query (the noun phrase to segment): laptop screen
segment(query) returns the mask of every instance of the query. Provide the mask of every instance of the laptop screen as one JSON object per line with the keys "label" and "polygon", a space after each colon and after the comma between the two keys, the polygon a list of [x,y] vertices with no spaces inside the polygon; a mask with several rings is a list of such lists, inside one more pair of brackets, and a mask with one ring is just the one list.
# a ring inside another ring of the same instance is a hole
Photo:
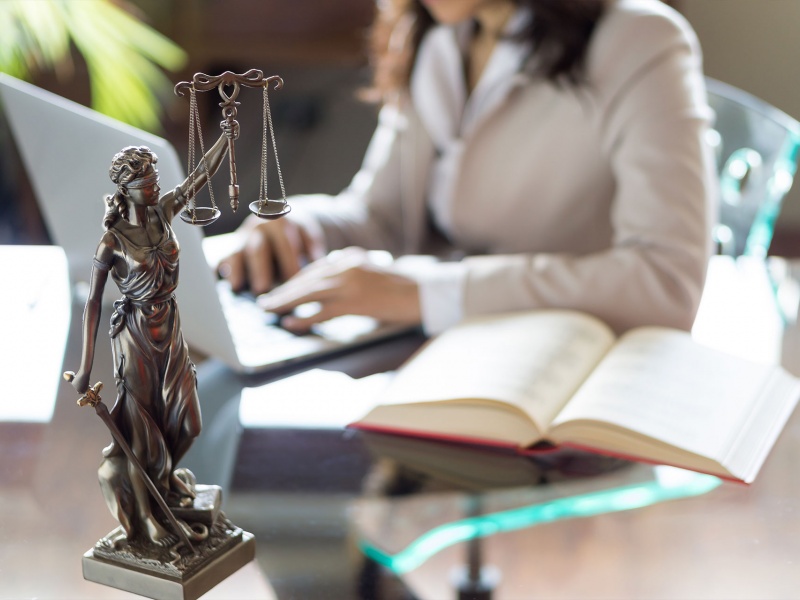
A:
{"label": "laptop screen", "polygon": [[[114,154],[128,145],[145,145],[156,153],[162,189],[169,190],[183,181],[185,172],[175,149],[167,140],[128,125],[0,72],[0,99],[53,244],[63,247],[67,257],[72,285],[79,287],[88,284],[95,250],[103,232],[102,222],[105,211],[104,197],[115,190],[107,174]],[[172,225],[181,247],[181,280],[176,294],[180,305],[184,333],[190,344],[209,354],[221,354],[230,362],[235,353],[216,293],[215,278],[203,254],[203,230],[175,218]],[[121,295],[114,284],[106,284],[104,302],[108,305]]]}

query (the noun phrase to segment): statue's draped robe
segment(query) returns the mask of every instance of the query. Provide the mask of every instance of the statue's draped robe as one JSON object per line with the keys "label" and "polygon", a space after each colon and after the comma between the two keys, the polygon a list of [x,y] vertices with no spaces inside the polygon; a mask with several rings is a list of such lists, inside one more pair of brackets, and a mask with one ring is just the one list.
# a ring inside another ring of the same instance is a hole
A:
{"label": "statue's draped robe", "polygon": [[[111,323],[111,334],[117,394],[111,415],[156,487],[168,498],[175,496],[170,490],[172,468],[185,453],[200,430],[201,424],[195,372],[181,331],[179,314],[174,294],[177,285],[179,246],[169,223],[158,206],[153,211],[161,222],[163,233],[152,247],[141,247],[124,234],[126,223],[119,222],[108,229],[116,238],[129,272],[123,278],[116,268],[110,273],[124,297],[115,303]],[[143,484],[116,441],[103,451],[104,458],[99,471],[101,487],[108,506],[125,530],[129,540],[144,534],[143,521],[150,518],[165,522],[153,499],[141,492]],[[140,492],[134,492],[135,483]]]}

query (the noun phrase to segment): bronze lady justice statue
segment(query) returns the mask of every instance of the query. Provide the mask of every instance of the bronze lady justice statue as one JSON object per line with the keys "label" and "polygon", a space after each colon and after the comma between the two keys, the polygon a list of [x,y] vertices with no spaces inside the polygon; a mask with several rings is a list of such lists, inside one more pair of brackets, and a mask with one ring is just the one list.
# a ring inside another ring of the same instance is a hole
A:
{"label": "bronze lady justice statue", "polygon": [[[282,202],[266,199],[266,127],[274,140],[266,88],[270,84],[283,85],[279,76],[264,77],[262,72],[254,69],[242,74],[227,72],[213,77],[200,73],[176,86],[176,94],[190,91],[190,175],[174,189],[160,196],[156,154],[144,146],[127,146],[114,156],[108,173],[117,191],[106,198],[105,230],[95,253],[88,296],[83,315],[83,344],[80,369],[63,375],[82,396],[77,404],[93,406],[110,431],[114,440],[104,451],[98,477],[105,500],[120,526],[95,544],[83,557],[84,578],[155,598],[196,598],[255,557],[254,537],[231,523],[220,510],[222,489],[214,485],[196,485],[189,470],[175,468],[201,430],[201,421],[195,369],[181,331],[180,317],[174,293],[177,287],[179,245],[170,224],[176,215],[194,225],[207,225],[219,216],[211,193],[212,208],[198,208],[195,203],[197,192],[208,184],[228,154],[230,166],[232,209],[239,202],[233,151],[240,124],[235,120],[238,94],[241,86],[263,89],[265,131],[262,137],[262,182],[259,199],[249,206],[259,218],[277,219],[289,211],[281,178]],[[110,412],[100,398],[101,382],[89,387],[101,310],[101,300],[109,274],[123,295],[114,305],[110,331],[117,396]],[[219,89],[224,120],[220,123],[223,133],[194,167],[194,128],[203,150],[195,92]]]}
{"label": "bronze lady justice statue", "polygon": [[[187,202],[187,197],[204,186],[221,165],[231,140],[238,136],[238,126],[222,121],[223,133],[193,172],[182,184],[160,197],[156,155],[146,147],[127,146],[113,157],[109,175],[118,190],[106,198],[107,209],[103,223],[105,229],[94,257],[90,289],[83,316],[83,346],[81,366],[70,382],[80,394],[87,393],[101,311],[101,299],[109,274],[124,297],[114,303],[110,331],[118,399],[109,413],[154,486],[172,507],[187,506],[194,497],[191,478],[173,470],[202,429],[194,366],[181,332],[180,319],[174,293],[177,286],[179,246],[170,223]],[[162,545],[168,542],[171,532],[153,503],[142,474],[115,441],[104,450],[98,478],[107,504],[124,531],[127,540]],[[198,531],[186,530],[197,540]]]}

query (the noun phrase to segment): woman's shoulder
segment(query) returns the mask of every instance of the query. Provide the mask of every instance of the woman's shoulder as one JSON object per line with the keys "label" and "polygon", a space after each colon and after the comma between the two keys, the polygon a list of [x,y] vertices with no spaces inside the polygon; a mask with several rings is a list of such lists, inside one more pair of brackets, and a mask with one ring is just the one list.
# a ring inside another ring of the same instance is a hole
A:
{"label": "woman's shoulder", "polygon": [[608,38],[608,42],[623,37],[633,41],[638,39],[652,43],[661,41],[682,39],[686,41],[695,40],[695,34],[690,24],[683,15],[660,0],[609,0],[606,10],[598,25],[597,34],[598,39]]}
{"label": "woman's shoulder", "polygon": [[595,84],[616,79],[622,79],[665,54],[679,49],[700,55],[700,47],[695,32],[687,20],[677,11],[659,0],[611,0],[604,15],[598,24],[590,47],[587,66],[590,78]]}

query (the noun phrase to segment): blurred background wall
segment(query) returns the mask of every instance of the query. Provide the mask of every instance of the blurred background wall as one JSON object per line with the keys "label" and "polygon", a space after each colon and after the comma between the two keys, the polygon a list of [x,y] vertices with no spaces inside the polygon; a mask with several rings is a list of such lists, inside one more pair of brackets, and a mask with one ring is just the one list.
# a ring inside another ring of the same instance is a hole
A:
{"label": "blurred background wall", "polygon": [[[797,82],[797,60],[800,55],[800,0],[678,0],[675,4],[693,26],[703,47],[706,74],[741,88],[765,100],[796,119],[800,119],[800,86]],[[796,180],[793,187],[786,196],[771,249],[772,254],[800,256],[800,181]]]}

